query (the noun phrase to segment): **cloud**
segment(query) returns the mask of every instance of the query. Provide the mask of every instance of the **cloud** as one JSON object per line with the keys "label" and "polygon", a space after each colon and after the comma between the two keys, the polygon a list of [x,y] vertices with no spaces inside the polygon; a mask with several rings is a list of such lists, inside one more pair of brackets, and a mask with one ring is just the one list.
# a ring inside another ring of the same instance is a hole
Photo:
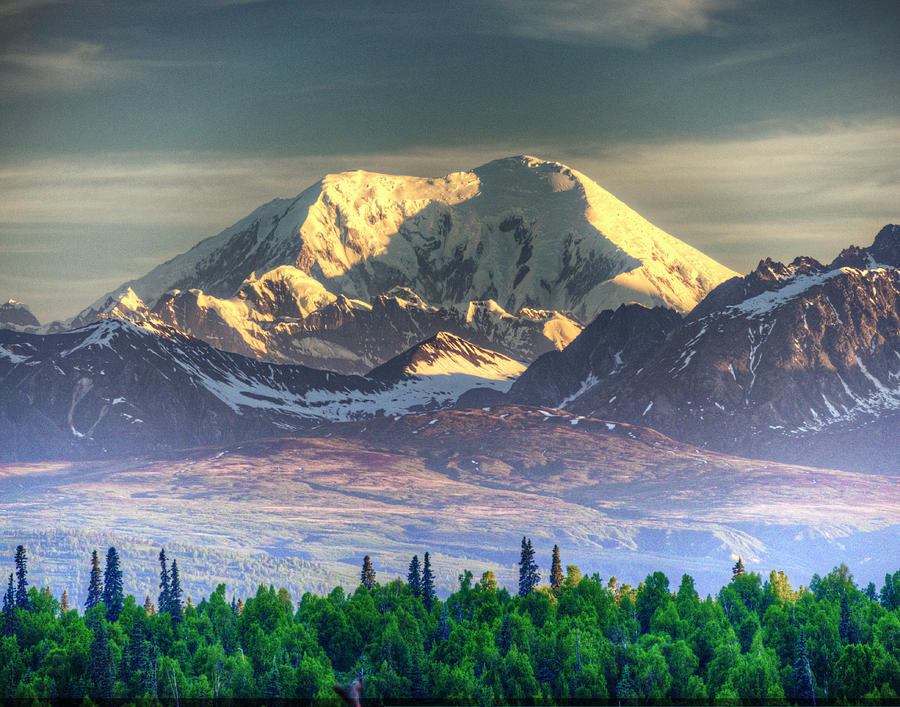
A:
{"label": "cloud", "polygon": [[14,15],[26,13],[36,8],[61,2],[64,0],[0,0],[0,17],[8,17]]}
{"label": "cloud", "polygon": [[735,4],[735,0],[558,0],[554,3],[543,0],[492,0],[506,16],[508,21],[503,31],[517,36],[574,43],[591,42],[621,46],[646,46],[667,37],[710,32],[719,28],[717,14]]}
{"label": "cloud", "polygon": [[900,159],[887,146],[900,144],[900,119],[843,123],[826,123],[788,128],[761,125],[757,134],[739,139],[581,146],[580,154],[565,155],[570,162],[661,227],[738,270],[748,270],[758,259],[770,255],[786,261],[802,254],[828,261],[850,242],[869,243],[879,227],[900,217],[896,195],[900,192]]}
{"label": "cloud", "polygon": [[23,47],[7,50],[0,54],[0,97],[26,93],[57,92],[73,92],[111,80],[123,78],[130,74],[131,70],[127,64],[115,61],[106,55],[102,45],[93,42],[73,41],[42,47]]}

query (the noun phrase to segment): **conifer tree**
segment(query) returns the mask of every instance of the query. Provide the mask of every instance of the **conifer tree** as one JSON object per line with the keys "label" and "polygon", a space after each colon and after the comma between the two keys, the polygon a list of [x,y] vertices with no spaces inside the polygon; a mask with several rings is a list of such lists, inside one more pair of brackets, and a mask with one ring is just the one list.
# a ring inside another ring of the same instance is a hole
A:
{"label": "conifer tree", "polygon": [[634,679],[632,676],[630,665],[626,663],[624,667],[616,688],[616,696],[619,704],[637,703],[639,693]]}
{"label": "conifer tree", "polygon": [[116,622],[124,604],[123,584],[118,553],[114,547],[110,547],[107,554],[104,578],[104,586],[102,600],[106,607],[108,621]]}
{"label": "conifer tree", "polygon": [[856,642],[855,627],[852,618],[846,593],[844,593],[841,599],[839,633],[840,641],[845,644]]}
{"label": "conifer tree", "polygon": [[65,615],[69,609],[69,603],[68,599],[67,590],[64,590],[61,598],[60,605],[60,611],[61,615]]}
{"label": "conifer tree", "polygon": [[172,617],[174,623],[180,623],[182,619],[182,597],[183,595],[181,587],[177,564],[177,560],[173,559],[171,567],[170,582],[170,597],[168,611]]}
{"label": "conifer tree", "polygon": [[15,597],[13,587],[13,574],[10,574],[8,586],[3,600],[2,615],[2,632],[3,636],[14,636],[16,629],[15,602]]}
{"label": "conifer tree", "polygon": [[553,591],[557,595],[564,581],[558,545],[554,545],[553,549],[552,558],[550,582]]}
{"label": "conifer tree", "polygon": [[88,671],[94,687],[90,692],[92,696],[102,699],[111,698],[112,686],[112,659],[109,639],[105,623],[100,621],[99,626],[95,627],[93,640],[90,649]]}
{"label": "conifer tree", "polygon": [[159,587],[160,591],[157,604],[159,612],[168,612],[171,599],[170,586],[170,579],[165,552],[163,547],[160,551],[158,558],[160,565],[160,580]]}
{"label": "conifer tree", "polygon": [[17,608],[27,608],[29,603],[28,598],[26,576],[27,578],[27,560],[25,548],[22,544],[16,547],[15,559],[16,577],[17,581],[16,585],[15,604]]}
{"label": "conifer tree", "polygon": [[810,704],[815,705],[815,694],[812,673],[807,653],[804,631],[801,626],[795,648],[795,657],[793,675],[795,697],[800,704]]}
{"label": "conifer tree", "polygon": [[745,569],[742,562],[742,559],[739,557],[732,569],[733,576],[732,581],[736,578],[745,574]]}
{"label": "conifer tree", "polygon": [[244,608],[244,604],[241,598],[239,598],[237,602],[236,609],[237,614],[239,617],[242,613]]}
{"label": "conifer tree", "polygon": [[376,574],[372,566],[370,556],[366,555],[363,559],[363,564],[361,572],[361,584],[368,590],[374,589],[375,579]]}
{"label": "conifer tree", "polygon": [[537,565],[534,561],[534,553],[530,539],[523,536],[522,541],[519,568],[519,596],[524,597],[536,587],[540,578]]}
{"label": "conifer tree", "polygon": [[434,578],[431,567],[430,560],[430,555],[426,551],[424,558],[421,586],[421,595],[426,609],[430,611],[436,598],[434,584]]}
{"label": "conifer tree", "polygon": [[99,560],[97,551],[95,549],[92,554],[92,562],[88,592],[87,598],[85,602],[85,609],[88,611],[96,606],[102,601],[103,595],[103,590]]}
{"label": "conifer tree", "polygon": [[418,598],[421,594],[421,581],[418,555],[414,555],[410,563],[407,578],[407,582],[411,589],[414,596]]}
{"label": "conifer tree", "polygon": [[441,634],[442,640],[448,640],[450,633],[447,615],[447,608],[445,603],[442,608],[441,624],[442,626]]}
{"label": "conifer tree", "polygon": [[148,616],[156,614],[156,608],[152,602],[148,594],[145,600],[144,607],[145,611]]}

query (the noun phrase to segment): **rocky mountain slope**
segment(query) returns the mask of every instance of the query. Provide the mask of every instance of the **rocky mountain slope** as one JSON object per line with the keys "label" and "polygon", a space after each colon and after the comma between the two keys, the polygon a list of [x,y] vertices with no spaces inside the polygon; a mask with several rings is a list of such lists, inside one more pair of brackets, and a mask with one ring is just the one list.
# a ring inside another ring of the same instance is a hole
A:
{"label": "rocky mountain slope", "polygon": [[[683,440],[744,455],[895,474],[900,466],[900,323],[900,226],[885,226],[870,247],[846,249],[827,267],[809,258],[799,258],[787,265],[765,259],[750,275],[723,283],[655,345],[648,346],[643,335],[624,347],[621,358],[631,363],[630,346],[644,355],[641,362],[615,376],[609,372],[609,345],[602,335],[597,341],[598,366],[583,366],[585,354],[577,348],[540,358],[532,367],[536,371],[550,368],[545,361],[552,356],[555,370],[579,369],[580,380],[566,373],[550,385],[528,371],[509,395],[514,399],[551,400],[575,412],[648,425]],[[586,342],[594,327],[588,327],[581,336]]]}
{"label": "rocky mountain slope", "polygon": [[24,329],[41,326],[39,322],[26,305],[15,300],[11,299],[0,306],[0,328]]}
{"label": "rocky mountain slope", "polygon": [[257,280],[245,282],[237,296],[227,299],[212,298],[197,290],[169,292],[162,296],[151,312],[131,290],[110,302],[101,316],[120,316],[138,321],[145,325],[159,323],[196,336],[221,349],[261,359],[287,363],[297,362],[337,372],[362,375],[419,342],[443,332],[449,332],[507,356],[530,361],[542,353],[564,347],[581,331],[581,325],[561,313],[543,310],[523,309],[516,315],[509,314],[492,301],[467,303],[460,308],[432,307],[407,288],[396,287],[365,302],[324,292],[317,306],[296,301],[297,290],[291,284],[300,271],[284,265]]}
{"label": "rocky mountain slope", "polygon": [[171,329],[147,331],[128,321],[108,319],[77,330],[53,335],[36,335],[0,329],[0,456],[0,460],[69,458],[128,454],[280,434],[329,421],[391,415],[450,406],[465,389],[476,386],[505,391],[524,366],[445,333],[410,352],[396,365],[389,364],[372,377],[347,376],[300,366],[271,364],[220,351]]}
{"label": "rocky mountain slope", "polygon": [[[714,287],[735,273],[658,229],[582,174],[562,164],[521,156],[494,161],[470,171],[433,179],[355,172],[329,175],[293,199],[278,199],[262,206],[231,227],[102,298],[79,314],[70,325],[86,325],[101,316],[140,316],[145,307],[164,323],[224,349],[270,360],[308,364],[358,374],[444,329],[523,361],[563,347],[601,310],[632,301],[688,312]],[[365,331],[391,331],[398,346],[392,349]]]}

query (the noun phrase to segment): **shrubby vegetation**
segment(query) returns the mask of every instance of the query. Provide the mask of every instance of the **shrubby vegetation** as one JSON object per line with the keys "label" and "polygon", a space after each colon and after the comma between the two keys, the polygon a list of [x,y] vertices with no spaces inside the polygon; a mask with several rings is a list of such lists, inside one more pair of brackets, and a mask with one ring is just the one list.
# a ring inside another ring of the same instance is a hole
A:
{"label": "shrubby vegetation", "polygon": [[325,596],[307,593],[295,600],[283,589],[260,586],[254,597],[228,598],[224,584],[196,605],[183,605],[176,561],[160,553],[160,594],[144,603],[121,595],[119,556],[108,551],[104,588],[97,586],[99,569],[94,569],[89,605],[83,612],[27,582],[27,556],[23,547],[6,586],[0,641],[0,699],[101,699],[285,698],[335,702],[334,686],[362,676],[363,696],[374,700],[425,699],[463,704],[557,703],[572,700],[629,704],[704,701],[723,703],[826,703],[896,701],[900,692],[900,571],[886,578],[883,587],[858,588],[845,565],[795,591],[784,574],[774,571],[765,579],[736,565],[730,582],[714,597],[700,598],[687,574],[676,587],[659,571],[636,587],[584,576],[575,565],[563,569],[555,548],[549,585],[539,585],[531,544],[523,539],[523,576],[516,597],[499,587],[489,571],[478,582],[468,570],[459,575],[459,589],[442,602],[429,588],[430,566],[427,554],[421,575],[417,557],[410,564],[409,581],[377,582],[377,568],[367,561],[351,594],[338,586]]}

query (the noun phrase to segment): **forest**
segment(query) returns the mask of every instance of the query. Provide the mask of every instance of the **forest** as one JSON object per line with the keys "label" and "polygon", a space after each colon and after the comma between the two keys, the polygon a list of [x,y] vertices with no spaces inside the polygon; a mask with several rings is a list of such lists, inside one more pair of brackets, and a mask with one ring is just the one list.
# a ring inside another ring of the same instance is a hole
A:
{"label": "forest", "polygon": [[69,606],[67,592],[56,598],[47,588],[29,587],[27,548],[18,546],[4,594],[0,643],[0,700],[57,702],[112,701],[148,704],[241,699],[341,704],[335,687],[360,681],[363,703],[524,704],[829,704],[897,702],[900,696],[900,571],[885,576],[883,586],[858,587],[844,564],[794,590],[784,572],[771,571],[767,578],[745,570],[742,561],[723,569],[725,583],[715,596],[700,597],[686,573],[675,588],[661,571],[653,573],[635,587],[562,565],[556,546],[544,584],[530,540],[522,538],[518,591],[499,587],[490,571],[476,581],[470,570],[461,571],[458,588],[443,601],[435,593],[429,554],[411,559],[407,577],[381,583],[368,555],[362,560],[359,584],[349,592],[339,586],[322,596],[308,592],[295,599],[284,589],[260,585],[254,596],[234,598],[223,584],[200,602],[185,600],[177,560],[159,551],[159,595],[142,601],[124,593],[121,559],[115,547],[86,559],[90,578],[84,607]]}

